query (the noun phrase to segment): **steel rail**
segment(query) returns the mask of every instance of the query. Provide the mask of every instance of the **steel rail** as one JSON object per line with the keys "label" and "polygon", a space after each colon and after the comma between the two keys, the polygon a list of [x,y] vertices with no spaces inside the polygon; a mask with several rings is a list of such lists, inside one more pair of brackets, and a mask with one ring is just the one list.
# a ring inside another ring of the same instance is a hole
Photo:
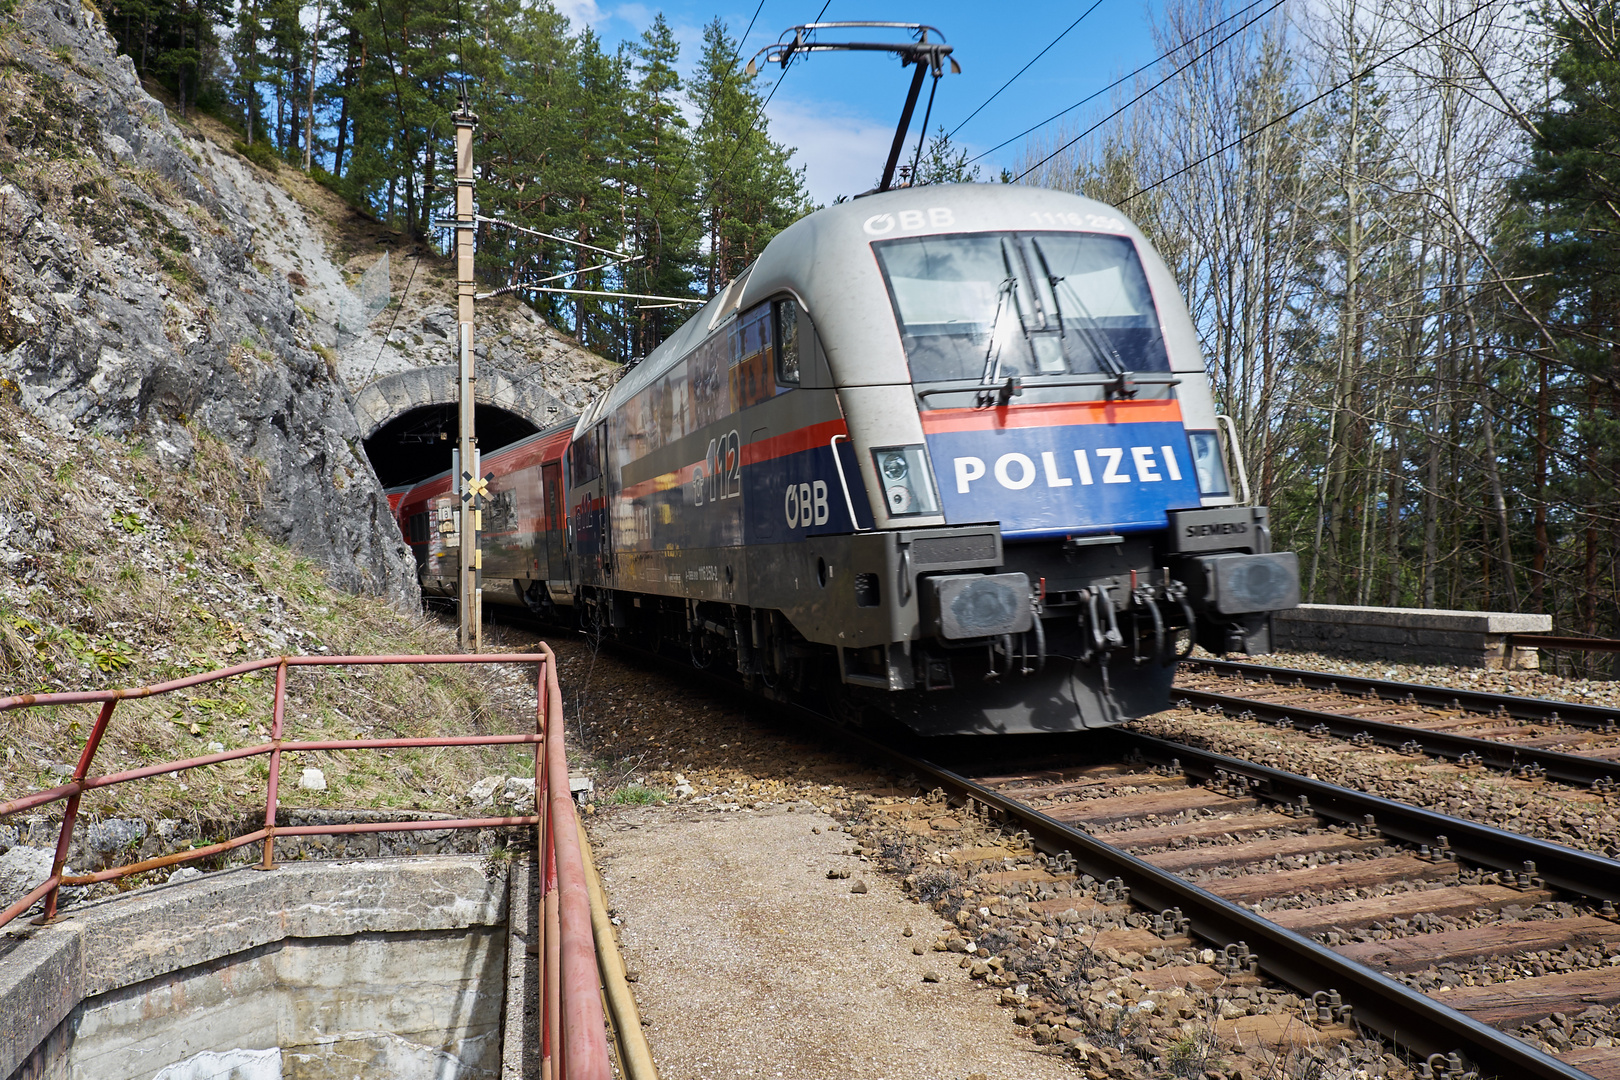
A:
{"label": "steel rail", "polygon": [[[977,802],[1028,831],[1036,844],[1051,853],[1070,852],[1078,870],[1100,880],[1120,878],[1130,890],[1132,902],[1156,911],[1179,907],[1197,936],[1219,946],[1243,940],[1258,954],[1259,968],[1308,997],[1319,990],[1337,990],[1354,1009],[1355,1019],[1420,1056],[1459,1051],[1488,1075],[1539,1080],[1591,1080],[1588,1074],[1400,983],[1191,883],[938,764],[840,728],[839,735],[941,787],[961,801]],[[1147,749],[1203,764],[1206,759],[1230,762],[1229,771],[1264,768],[1132,734],[1129,741]]]}
{"label": "steel rail", "polygon": [[1517,647],[1571,651],[1594,652],[1620,652],[1620,640],[1532,634],[1505,635],[1504,649],[1508,650]]}
{"label": "steel rail", "polygon": [[1586,786],[1613,781],[1620,772],[1620,762],[1448,732],[1434,731],[1410,725],[1287,706],[1235,695],[1180,687],[1174,692],[1183,700],[1235,711],[1239,707],[1259,719],[1292,719],[1323,727],[1328,733],[1349,739],[1363,734],[1377,744],[1398,749],[1411,749],[1416,742],[1416,752],[1458,760],[1476,760],[1483,765],[1508,771],[1536,765],[1549,779]]}
{"label": "steel rail", "polygon": [[1388,701],[1407,698],[1420,704],[1441,708],[1460,708],[1488,714],[1505,710],[1507,715],[1520,719],[1567,722],[1578,726],[1613,731],[1620,716],[1620,709],[1554,700],[1331,673],[1317,672],[1214,659],[1187,661],[1188,670],[1200,666],[1216,673],[1237,676],[1269,676],[1280,685],[1289,680],[1307,688],[1344,692],[1348,690],[1373,691]]}

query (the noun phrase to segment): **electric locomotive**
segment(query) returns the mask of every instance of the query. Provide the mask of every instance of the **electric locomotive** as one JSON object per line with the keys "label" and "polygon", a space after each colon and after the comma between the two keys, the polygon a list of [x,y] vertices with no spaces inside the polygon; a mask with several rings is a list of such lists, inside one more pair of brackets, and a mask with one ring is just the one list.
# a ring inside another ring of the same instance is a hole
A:
{"label": "electric locomotive", "polygon": [[[486,584],[485,596],[570,615],[586,628],[732,672],[768,697],[815,701],[856,722],[888,717],[924,734],[1052,732],[1111,725],[1166,708],[1175,664],[1197,642],[1216,652],[1269,652],[1270,613],[1299,603],[1297,556],[1271,550],[1267,509],[1249,505],[1239,449],[1223,440],[1194,327],[1170,272],[1139,231],[1114,208],[1068,194],[1010,185],[935,185],[869,195],[810,214],[775,237],[758,260],[580,416],[566,441],[545,433],[545,453],[528,462],[523,444],[491,456],[494,493],[514,500],[515,527],[486,560],[485,578],[511,576],[512,592]],[[422,524],[414,536],[429,590],[453,589],[455,549]],[[405,511],[446,495],[430,481],[406,498]],[[565,497],[566,509],[523,510]]]}
{"label": "electric locomotive", "polygon": [[1173,277],[1141,233],[1115,209],[1069,194],[1009,185],[938,185],[891,191],[824,208],[782,231],[751,266],[580,417],[566,454],[575,604],[587,626],[687,653],[694,664],[730,667],[766,693],[827,698],[849,717],[890,716],[923,733],[1063,731],[1112,724],[1166,708],[1175,661],[1196,641],[1216,651],[1269,652],[1269,613],[1298,604],[1297,556],[1270,550],[1267,511],[1237,499],[1195,331]]}

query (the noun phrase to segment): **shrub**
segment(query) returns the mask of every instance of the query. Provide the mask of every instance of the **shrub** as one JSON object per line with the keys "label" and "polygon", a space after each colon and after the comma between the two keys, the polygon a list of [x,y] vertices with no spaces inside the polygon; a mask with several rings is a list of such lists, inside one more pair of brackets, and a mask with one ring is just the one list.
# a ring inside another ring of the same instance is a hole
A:
{"label": "shrub", "polygon": [[278,171],[280,163],[279,157],[268,142],[260,141],[250,144],[238,140],[233,143],[233,150],[242,156],[260,167],[272,172]]}

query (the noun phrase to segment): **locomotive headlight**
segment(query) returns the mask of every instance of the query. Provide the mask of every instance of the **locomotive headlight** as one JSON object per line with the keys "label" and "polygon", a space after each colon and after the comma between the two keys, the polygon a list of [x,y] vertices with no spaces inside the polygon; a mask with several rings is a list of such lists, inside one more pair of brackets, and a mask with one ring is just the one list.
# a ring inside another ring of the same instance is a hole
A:
{"label": "locomotive headlight", "polygon": [[889,516],[911,516],[938,513],[938,503],[927,458],[926,448],[919,444],[877,448],[872,451],[874,464],[883,486]]}
{"label": "locomotive headlight", "polygon": [[1186,431],[1200,493],[1204,496],[1226,496],[1230,494],[1230,485],[1227,475],[1220,440],[1217,431]]}

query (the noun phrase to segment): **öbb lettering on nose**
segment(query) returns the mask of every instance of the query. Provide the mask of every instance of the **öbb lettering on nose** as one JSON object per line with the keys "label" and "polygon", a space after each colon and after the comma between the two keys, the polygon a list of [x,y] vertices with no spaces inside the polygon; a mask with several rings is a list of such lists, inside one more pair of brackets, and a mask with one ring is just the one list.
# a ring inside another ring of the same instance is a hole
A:
{"label": "\u00f6bb lettering on nose", "polygon": [[1180,464],[1173,446],[1163,445],[1156,449],[1150,446],[1102,447],[1093,450],[1079,449],[1072,450],[1073,474],[1066,472],[1067,464],[1056,451],[1041,451],[1039,467],[1029,455],[1019,452],[1009,452],[996,459],[992,466],[977,456],[960,456],[953,458],[957,493],[969,494],[973,484],[990,474],[1001,487],[1010,490],[1024,490],[1042,478],[1047,488],[1063,488],[1098,484],[1149,483],[1183,479]]}
{"label": "\u00f6bb lettering on nose", "polygon": [[830,516],[826,481],[816,480],[812,483],[788,484],[784,498],[785,517],[789,528],[800,528],[826,524]]}

